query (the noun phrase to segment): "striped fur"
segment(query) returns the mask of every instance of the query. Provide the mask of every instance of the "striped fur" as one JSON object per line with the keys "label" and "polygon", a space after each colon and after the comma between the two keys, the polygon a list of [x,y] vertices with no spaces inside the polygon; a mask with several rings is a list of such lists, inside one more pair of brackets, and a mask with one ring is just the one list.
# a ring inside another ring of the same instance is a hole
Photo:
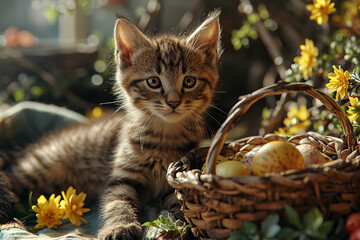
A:
{"label": "striped fur", "polygon": [[[116,114],[101,123],[97,122],[74,126],[48,136],[29,146],[22,152],[13,157],[11,162],[3,163],[5,170],[0,176],[9,179],[13,190],[18,194],[24,188],[38,191],[43,194],[49,194],[58,190],[64,190],[70,185],[88,194],[89,199],[95,199],[100,196],[103,226],[98,235],[98,239],[140,239],[142,234],[141,223],[141,213],[145,206],[159,201],[172,191],[166,181],[166,173],[169,163],[179,160],[186,152],[198,146],[203,134],[203,114],[211,101],[218,78],[217,66],[219,54],[219,24],[218,20],[219,12],[215,11],[189,36],[177,37],[168,35],[149,37],[142,34],[131,22],[124,18],[118,18],[114,31],[115,45],[115,59],[117,70],[116,80],[114,88],[122,102],[120,114]],[[0,208],[0,222],[9,221],[9,217],[8,204],[6,209]],[[0,201],[15,202],[14,195],[8,190],[8,194],[0,197]],[[0,187],[0,193],[7,187],[5,182]]]}

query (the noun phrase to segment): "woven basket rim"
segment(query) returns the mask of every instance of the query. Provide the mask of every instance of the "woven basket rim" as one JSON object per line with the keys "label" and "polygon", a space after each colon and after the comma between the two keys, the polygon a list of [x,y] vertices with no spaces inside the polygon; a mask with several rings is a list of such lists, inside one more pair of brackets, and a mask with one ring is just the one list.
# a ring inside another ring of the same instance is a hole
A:
{"label": "woven basket rim", "polygon": [[[218,175],[210,173],[206,173],[199,169],[191,169],[191,162],[197,158],[197,150],[193,150],[177,162],[171,163],[168,169],[167,177],[170,185],[176,189],[187,188],[193,188],[205,191],[207,187],[203,187],[204,184],[212,184],[221,181],[233,181],[234,183],[241,184],[253,182],[253,184],[269,182],[275,184],[284,185],[292,184],[295,186],[302,185],[305,183],[316,181],[317,182],[324,182],[329,180],[325,179],[331,175],[333,177],[337,177],[342,179],[351,177],[355,173],[360,172],[360,157],[358,147],[355,152],[358,153],[351,156],[347,155],[348,159],[339,158],[323,164],[314,164],[302,169],[292,169],[279,173],[268,173],[263,176],[250,175],[227,177],[218,176]],[[229,149],[233,150],[232,146],[236,145],[236,141],[224,145],[222,149]],[[210,147],[202,147],[200,151],[206,152]],[[318,179],[315,176],[328,176]],[[337,139],[339,143],[342,139]],[[288,136],[290,140],[293,137]]]}
{"label": "woven basket rim", "polygon": [[211,143],[206,159],[206,172],[215,174],[215,168],[217,156],[218,156],[224,143],[228,133],[255,102],[267,96],[274,95],[279,95],[285,93],[301,92],[320,100],[328,110],[337,115],[342,127],[344,134],[342,138],[343,143],[353,152],[356,144],[356,139],[354,134],[352,125],[337,102],[332,98],[326,94],[316,89],[311,85],[303,83],[291,83],[280,81],[275,84],[262,88],[250,94],[247,94],[239,97],[239,101],[235,104],[229,112],[228,116],[215,135]]}

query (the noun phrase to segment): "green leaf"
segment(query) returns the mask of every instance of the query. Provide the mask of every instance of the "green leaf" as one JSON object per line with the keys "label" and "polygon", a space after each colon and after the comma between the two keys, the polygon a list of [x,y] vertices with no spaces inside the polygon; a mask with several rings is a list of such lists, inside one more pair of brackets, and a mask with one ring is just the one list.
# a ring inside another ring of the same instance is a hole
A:
{"label": "green leaf", "polygon": [[330,233],[333,228],[334,224],[334,222],[332,221],[325,221],[319,228],[319,232],[323,233],[327,235]]}
{"label": "green leaf", "polygon": [[258,234],[259,231],[257,226],[252,222],[248,221],[244,221],[242,227],[243,228],[245,229],[245,233],[246,233],[250,235],[254,235]]}
{"label": "green leaf", "polygon": [[33,220],[37,219],[36,218],[36,213],[29,213],[29,214],[19,219],[22,221],[34,219]]}
{"label": "green leaf", "polygon": [[322,240],[326,240],[328,239],[327,234],[321,232],[316,230],[306,230],[305,232],[307,237],[309,237],[311,239]]}
{"label": "green leaf", "polygon": [[171,218],[171,217],[169,213],[167,219],[168,217],[168,221],[171,226],[175,226],[175,225]]}
{"label": "green leaf", "polygon": [[270,112],[269,108],[265,107],[264,107],[262,111],[262,119],[267,120],[270,118]]}
{"label": "green leaf", "polygon": [[80,7],[84,8],[87,7],[91,4],[91,1],[89,0],[79,0],[79,3]]}
{"label": "green leaf", "polygon": [[32,96],[37,97],[39,97],[43,95],[43,89],[41,87],[37,86],[33,86],[30,91],[31,91]]}
{"label": "green leaf", "polygon": [[161,224],[161,221],[158,219],[154,221],[153,222],[158,226],[162,225]]}
{"label": "green leaf", "polygon": [[296,239],[300,236],[300,232],[289,227],[283,227],[276,236],[277,239]]}
{"label": "green leaf", "polygon": [[347,239],[348,235],[345,230],[345,222],[343,218],[340,218],[336,223],[336,227],[333,233],[329,236],[329,240]]}
{"label": "green leaf", "polygon": [[34,203],[33,198],[33,194],[32,190],[29,194],[28,201],[28,206],[29,210],[33,211],[32,210],[32,206],[36,204]]}
{"label": "green leaf", "polygon": [[270,239],[274,237],[280,232],[281,228],[279,225],[272,225],[263,235],[264,238],[266,238]]}
{"label": "green leaf", "polygon": [[172,220],[170,214],[168,214],[168,218],[169,224],[173,229],[174,230],[181,234],[181,231],[178,227]]}
{"label": "green leaf", "polygon": [[27,215],[27,212],[25,208],[22,204],[18,203],[17,202],[14,206],[14,208],[15,216],[19,218],[23,217]]}
{"label": "green leaf", "polygon": [[17,89],[13,92],[13,97],[16,102],[20,102],[24,100],[25,93],[24,89],[19,88]]}
{"label": "green leaf", "polygon": [[299,229],[301,229],[303,228],[301,223],[300,220],[299,216],[295,209],[287,205],[285,207],[285,211],[286,217],[289,223],[290,224],[295,227]]}
{"label": "green leaf", "polygon": [[298,238],[298,240],[309,240],[308,236],[306,234],[302,233],[301,232]]}
{"label": "green leaf", "polygon": [[148,227],[152,226],[157,227],[157,225],[153,222],[146,222],[141,225],[143,226],[148,226]]}
{"label": "green leaf", "polygon": [[258,21],[260,20],[260,15],[257,13],[251,13],[247,15],[247,20],[248,20],[250,24],[254,24]]}
{"label": "green leaf", "polygon": [[161,223],[168,224],[168,220],[165,216],[161,215],[159,216],[159,220]]}
{"label": "green leaf", "polygon": [[160,226],[163,230],[168,231],[172,231],[173,229],[166,224],[161,224]]}
{"label": "green leaf", "polygon": [[260,240],[259,231],[257,227],[254,223],[247,221],[245,221],[240,229],[231,233],[229,240]]}
{"label": "green leaf", "polygon": [[264,4],[260,4],[258,7],[258,11],[261,18],[263,19],[267,19],[271,16],[270,15],[265,5]]}
{"label": "green leaf", "polygon": [[255,40],[258,38],[258,34],[256,30],[255,29],[251,29],[249,32],[249,37]]}
{"label": "green leaf", "polygon": [[318,208],[314,208],[312,209],[304,215],[304,220],[305,228],[313,231],[318,230],[318,229],[323,223],[323,217],[321,213]]}
{"label": "green leaf", "polygon": [[45,10],[45,17],[47,20],[49,24],[55,24],[56,21],[59,15],[59,13],[56,8],[55,4],[50,4],[52,5],[48,5]]}
{"label": "green leaf", "polygon": [[278,234],[281,229],[281,228],[278,223],[279,221],[279,215],[275,214],[271,214],[262,222],[261,226],[261,230],[263,238],[272,238],[277,234]]}
{"label": "green leaf", "polygon": [[234,49],[237,50],[241,49],[242,45],[241,40],[238,38],[234,38],[234,37],[231,39]]}
{"label": "green leaf", "polygon": [[357,67],[353,70],[352,74],[356,76],[357,76],[358,70],[359,67]]}

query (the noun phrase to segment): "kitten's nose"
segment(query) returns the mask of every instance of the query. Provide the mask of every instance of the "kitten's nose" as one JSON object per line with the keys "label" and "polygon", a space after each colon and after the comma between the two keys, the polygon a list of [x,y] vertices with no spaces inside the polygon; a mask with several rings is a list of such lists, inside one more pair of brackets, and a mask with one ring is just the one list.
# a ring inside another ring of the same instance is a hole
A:
{"label": "kitten's nose", "polygon": [[174,109],[180,105],[181,101],[166,101],[167,104],[173,109]]}

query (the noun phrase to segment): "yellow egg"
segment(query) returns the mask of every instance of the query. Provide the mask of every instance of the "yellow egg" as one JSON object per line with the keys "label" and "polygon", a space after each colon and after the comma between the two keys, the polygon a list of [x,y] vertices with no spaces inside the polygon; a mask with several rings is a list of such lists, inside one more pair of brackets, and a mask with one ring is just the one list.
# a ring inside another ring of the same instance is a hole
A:
{"label": "yellow egg", "polygon": [[227,161],[219,163],[216,167],[216,175],[224,177],[240,176],[245,175],[251,175],[251,173],[249,169],[248,169],[246,165],[238,161]]}
{"label": "yellow egg", "polygon": [[253,171],[254,175],[259,175],[261,176],[271,172],[275,173],[279,173],[287,170],[294,169],[298,169],[305,168],[305,163],[303,158],[301,154],[297,148],[292,144],[288,142],[280,141],[273,141],[266,144],[259,149],[256,154],[254,158],[253,165]]}
{"label": "yellow egg", "polygon": [[[217,159],[216,165],[222,162],[227,161],[228,161],[228,159],[221,155],[219,155]],[[201,170],[203,171],[201,172],[206,172],[206,164],[204,163]]]}

